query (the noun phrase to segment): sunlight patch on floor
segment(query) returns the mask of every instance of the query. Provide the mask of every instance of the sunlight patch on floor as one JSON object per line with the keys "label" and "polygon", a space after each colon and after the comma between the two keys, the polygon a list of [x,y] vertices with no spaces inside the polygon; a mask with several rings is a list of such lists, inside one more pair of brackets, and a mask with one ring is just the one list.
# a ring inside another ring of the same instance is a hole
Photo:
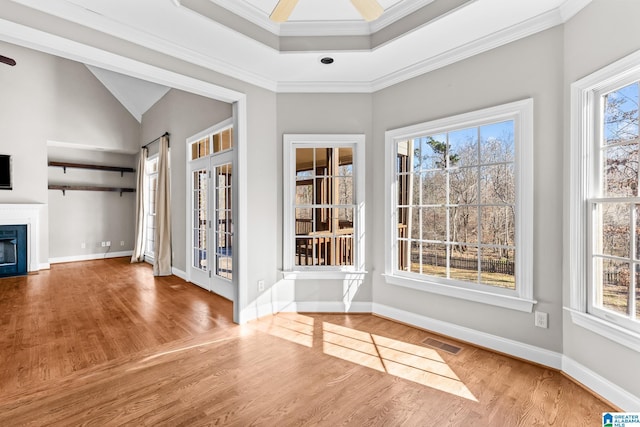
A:
{"label": "sunlight patch on floor", "polygon": [[301,315],[296,313],[284,313],[277,316],[273,316],[268,322],[258,322],[257,329],[276,337],[281,338],[300,345],[311,348],[313,345],[313,337],[314,319],[308,316]]}
{"label": "sunlight patch on floor", "polygon": [[470,400],[477,401],[476,398],[435,350],[388,338],[329,323],[323,321],[323,350],[325,354],[383,372]]}

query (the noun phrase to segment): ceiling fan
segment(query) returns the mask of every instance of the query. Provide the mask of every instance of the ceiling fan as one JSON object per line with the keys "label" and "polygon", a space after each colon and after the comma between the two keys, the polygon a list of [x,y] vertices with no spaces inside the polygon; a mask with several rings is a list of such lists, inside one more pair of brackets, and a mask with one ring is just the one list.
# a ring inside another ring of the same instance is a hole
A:
{"label": "ceiling fan", "polygon": [[0,63],[3,63],[11,66],[15,66],[16,65],[16,61],[14,59],[0,55]]}
{"label": "ceiling fan", "polygon": [[[352,3],[366,21],[371,21],[375,20],[381,16],[384,10],[377,0],[351,0]],[[270,19],[276,22],[286,22],[299,0],[279,0],[277,4],[270,15]]]}

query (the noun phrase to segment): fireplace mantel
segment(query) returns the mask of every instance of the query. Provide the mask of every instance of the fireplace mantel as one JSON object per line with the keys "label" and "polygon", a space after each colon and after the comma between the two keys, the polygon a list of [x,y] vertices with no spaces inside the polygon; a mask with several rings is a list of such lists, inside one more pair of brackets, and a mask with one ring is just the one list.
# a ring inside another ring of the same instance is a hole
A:
{"label": "fireplace mantel", "polygon": [[40,213],[45,204],[0,204],[0,225],[21,225],[26,224],[27,226],[28,272],[39,271],[39,225]]}

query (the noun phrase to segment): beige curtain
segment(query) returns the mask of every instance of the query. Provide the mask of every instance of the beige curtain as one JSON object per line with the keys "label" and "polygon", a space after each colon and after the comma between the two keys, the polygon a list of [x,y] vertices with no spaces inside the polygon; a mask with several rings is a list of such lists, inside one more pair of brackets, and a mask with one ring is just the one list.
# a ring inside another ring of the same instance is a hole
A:
{"label": "beige curtain", "polygon": [[146,178],[145,169],[148,151],[146,147],[141,149],[139,156],[137,171],[136,190],[135,228],[135,237],[133,253],[131,259],[131,263],[141,262],[144,261],[145,244],[146,240],[145,211],[145,201],[146,193],[145,176]]}
{"label": "beige curtain", "polygon": [[156,197],[156,226],[154,238],[155,244],[155,260],[153,268],[153,272],[154,276],[164,276],[171,275],[171,232],[170,225],[171,221],[170,214],[170,193],[169,152],[169,137],[163,136],[160,141],[158,164],[158,173]]}

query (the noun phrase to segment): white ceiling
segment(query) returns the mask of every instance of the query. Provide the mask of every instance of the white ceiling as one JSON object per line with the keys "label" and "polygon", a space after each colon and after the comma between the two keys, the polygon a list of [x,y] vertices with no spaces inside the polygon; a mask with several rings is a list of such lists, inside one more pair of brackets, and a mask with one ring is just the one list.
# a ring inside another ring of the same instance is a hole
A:
{"label": "white ceiling", "polygon": [[[358,50],[312,50],[283,52],[220,23],[211,17],[204,16],[185,6],[188,0],[182,0],[185,5],[176,0],[10,0],[34,9],[93,29],[270,90],[281,92],[372,92],[565,22],[592,0],[472,0],[441,16],[374,48]],[[268,10],[275,1],[245,0]],[[336,62],[328,66],[318,61],[324,56],[333,56]],[[410,4],[412,0],[405,0],[395,6]],[[299,0],[303,2],[330,0]],[[390,11],[395,7],[387,5]]]}
{"label": "white ceiling", "polygon": [[88,65],[86,66],[94,75],[111,93],[131,114],[138,122],[142,122],[142,115],[147,111],[171,89],[168,87],[135,78],[111,71]]}

